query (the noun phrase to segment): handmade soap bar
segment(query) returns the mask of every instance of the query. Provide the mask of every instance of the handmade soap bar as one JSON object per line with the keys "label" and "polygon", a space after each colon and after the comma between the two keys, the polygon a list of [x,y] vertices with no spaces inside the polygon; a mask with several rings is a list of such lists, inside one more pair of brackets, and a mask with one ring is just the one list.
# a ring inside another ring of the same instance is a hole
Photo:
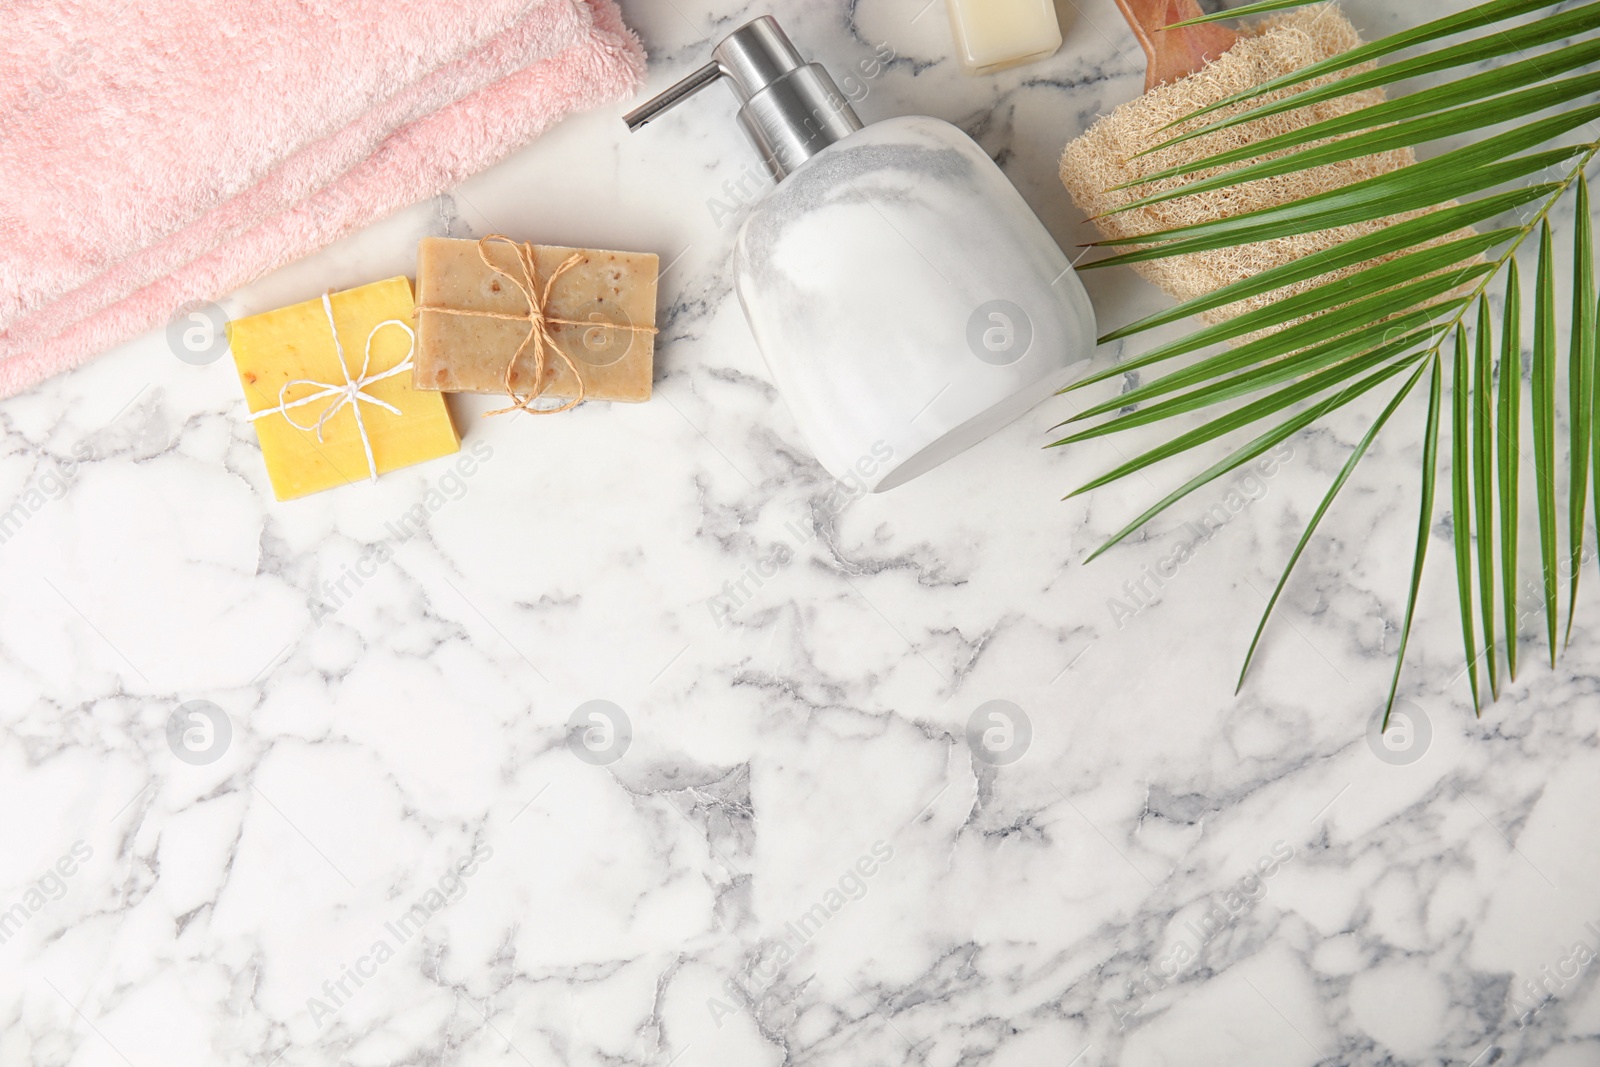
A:
{"label": "handmade soap bar", "polygon": [[[456,452],[460,442],[440,394],[414,390],[408,368],[386,376],[413,354],[409,333],[414,307],[408,279],[397,277],[328,296],[346,362],[343,368],[323,300],[314,300],[231,322],[229,329],[230,344],[246,400],[253,419],[274,491],[280,501],[371,477],[375,466],[377,474]],[[353,382],[361,386],[360,399],[353,402],[331,393],[297,406],[295,402]],[[320,441],[315,425],[336,403],[340,406],[323,422]],[[362,429],[371,445],[371,465],[362,439]],[[363,363],[370,339],[370,356],[363,380]],[[361,403],[359,428],[352,403]]]}
{"label": "handmade soap bar", "polygon": [[970,75],[982,75],[1047,58],[1059,49],[1062,39],[1053,0],[947,0],[951,24],[957,47],[957,58],[964,72]]}
{"label": "handmade soap bar", "polygon": [[[484,265],[480,248],[499,269],[519,280],[524,279],[516,246],[510,242],[423,238],[418,251],[418,349],[415,361],[415,384],[419,389],[458,392],[505,393],[507,367],[531,330],[528,320],[429,311],[435,308],[526,316],[529,302],[513,281]],[[585,398],[637,402],[651,396],[658,261],[655,254],[571,249],[557,246],[533,246],[541,297],[549,277],[576,252],[583,260],[558,276],[543,311],[551,322],[550,334],[582,377]],[[578,384],[566,362],[553,352],[547,354],[543,397],[570,399],[578,395]],[[509,384],[519,394],[535,393],[533,346],[529,346],[518,361]]]}

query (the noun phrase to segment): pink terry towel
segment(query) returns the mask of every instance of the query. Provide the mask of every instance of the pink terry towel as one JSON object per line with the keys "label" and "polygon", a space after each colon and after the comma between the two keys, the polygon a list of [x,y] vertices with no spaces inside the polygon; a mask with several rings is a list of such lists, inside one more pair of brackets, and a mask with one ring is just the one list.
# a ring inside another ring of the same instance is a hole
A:
{"label": "pink terry towel", "polygon": [[536,137],[564,114],[626,97],[642,82],[645,55],[609,0],[19,0],[7,6],[5,35],[0,36],[0,396],[9,396],[136,334],[163,324],[185,302],[216,297],[407,204],[442,192]]}

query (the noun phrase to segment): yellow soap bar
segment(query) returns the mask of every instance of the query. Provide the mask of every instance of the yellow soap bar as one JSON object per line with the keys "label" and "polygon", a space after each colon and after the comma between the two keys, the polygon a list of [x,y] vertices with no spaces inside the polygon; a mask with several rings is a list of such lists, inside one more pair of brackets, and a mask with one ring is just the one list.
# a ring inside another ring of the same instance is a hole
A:
{"label": "yellow soap bar", "polygon": [[[250,412],[260,412],[319,393],[321,385],[298,384],[279,394],[287,383],[304,378],[328,387],[347,383],[321,298],[231,322],[229,331],[231,349]],[[296,428],[282,413],[269,413],[253,420],[275,495],[282,501],[369,478],[371,473],[351,403],[345,403],[324,423],[320,441],[316,431]],[[398,415],[375,403],[361,401],[361,416],[379,474],[459,451],[459,439],[440,394],[414,390],[411,373],[403,371],[363,386],[362,394],[400,409]],[[351,379],[361,379],[363,355],[371,335],[368,377],[399,366],[411,354],[412,340],[401,326],[389,324],[373,334],[374,327],[391,319],[412,326],[414,307],[409,280],[397,277],[329,295],[329,299]],[[340,397],[336,394],[287,410],[300,426],[313,426]]]}
{"label": "yellow soap bar", "polygon": [[[584,258],[557,278],[544,313],[549,317],[585,325],[551,324],[551,334],[582,377],[586,399],[639,402],[651,397],[658,259],[655,254],[534,246],[542,294],[544,283],[575,252]],[[430,307],[524,315],[529,303],[515,283],[484,265],[478,241],[429,237],[420,241],[417,266],[418,345],[414,380],[419,389],[452,392],[506,393],[506,370],[529,331],[529,322],[433,312]],[[570,399],[578,395],[577,381],[564,359],[548,352],[542,397]],[[523,277],[516,250],[509,242],[491,241],[484,244],[494,265],[519,279]],[[519,394],[536,393],[531,344],[515,367],[510,385]]]}

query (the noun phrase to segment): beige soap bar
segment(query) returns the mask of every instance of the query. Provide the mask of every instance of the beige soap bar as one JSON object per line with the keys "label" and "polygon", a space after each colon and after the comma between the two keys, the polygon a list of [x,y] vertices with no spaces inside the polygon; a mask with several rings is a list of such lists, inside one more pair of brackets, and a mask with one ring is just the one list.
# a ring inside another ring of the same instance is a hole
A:
{"label": "beige soap bar", "polygon": [[[551,334],[581,375],[587,399],[640,402],[651,395],[658,260],[655,254],[534,246],[541,286],[575,251],[585,258],[557,279],[545,311],[550,317],[589,325],[551,324]],[[429,237],[419,243],[417,274],[417,341],[413,376],[417,389],[453,392],[505,393],[507,366],[529,332],[528,322],[431,312],[429,306],[520,315],[529,311],[525,296],[510,280],[484,266],[478,241]],[[543,397],[569,399],[578,395],[578,383],[563,359],[548,353]],[[508,242],[494,241],[484,244],[494,265],[520,279],[522,274],[516,249]],[[510,384],[519,395],[536,392],[531,344],[518,362]]]}

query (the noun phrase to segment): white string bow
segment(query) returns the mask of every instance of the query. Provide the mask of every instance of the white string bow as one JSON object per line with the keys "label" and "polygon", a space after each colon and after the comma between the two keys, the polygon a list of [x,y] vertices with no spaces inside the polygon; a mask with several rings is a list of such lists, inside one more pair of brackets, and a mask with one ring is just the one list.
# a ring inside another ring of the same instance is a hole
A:
{"label": "white string bow", "polygon": [[[352,407],[358,433],[363,445],[371,480],[376,481],[378,473],[370,439],[363,421],[360,405],[362,401],[376,405],[396,415],[403,414],[398,407],[365,392],[369,385],[412,369],[416,335],[408,324],[398,319],[385,320],[374,326],[367,336],[360,376],[352,378],[334,318],[328,293],[323,293],[322,302],[345,381],[343,385],[322,382],[312,379],[298,379],[287,382],[281,387],[278,406],[251,413],[249,417],[252,421],[268,415],[281,414],[290,425],[305,432],[315,431],[320,444],[326,423],[347,403]],[[393,367],[377,374],[369,374],[372,340],[386,326],[398,326],[408,334],[410,346],[404,359]],[[339,397],[326,408],[314,423],[305,426],[294,419],[290,410],[333,396]],[[307,385],[320,387],[319,391],[293,401],[286,400],[292,388]]]}

